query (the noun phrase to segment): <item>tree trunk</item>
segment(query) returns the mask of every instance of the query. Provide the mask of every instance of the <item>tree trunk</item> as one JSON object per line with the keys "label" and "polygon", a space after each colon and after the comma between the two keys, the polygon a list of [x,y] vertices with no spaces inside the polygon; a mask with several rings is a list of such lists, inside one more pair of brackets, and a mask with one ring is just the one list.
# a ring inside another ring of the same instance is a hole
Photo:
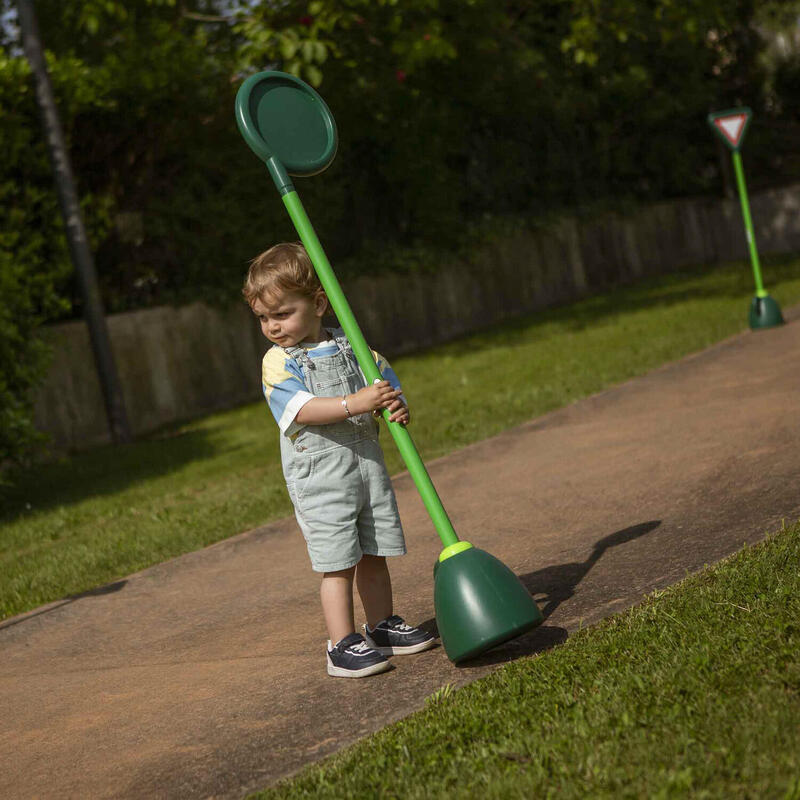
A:
{"label": "tree trunk", "polygon": [[78,278],[84,304],[84,311],[105,402],[109,426],[113,440],[118,443],[130,441],[130,429],[109,337],[92,255],[89,247],[63,133],[45,61],[32,0],[17,0],[24,51],[29,62],[35,81],[37,99],[53,168],[59,203],[65,226],[70,253]]}

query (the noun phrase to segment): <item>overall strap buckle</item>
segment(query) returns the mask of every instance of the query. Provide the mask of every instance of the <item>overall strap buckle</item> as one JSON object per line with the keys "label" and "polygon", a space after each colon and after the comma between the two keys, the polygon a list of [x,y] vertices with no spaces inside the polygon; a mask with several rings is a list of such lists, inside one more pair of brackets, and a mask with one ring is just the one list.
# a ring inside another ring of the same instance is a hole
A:
{"label": "overall strap buckle", "polygon": [[352,348],[347,338],[344,334],[334,336],[334,341],[335,341],[340,352],[347,355],[352,352]]}
{"label": "overall strap buckle", "polygon": [[292,346],[287,348],[282,348],[287,355],[300,363],[301,367],[305,367],[311,370],[315,369],[315,366],[312,360],[304,349],[296,346]]}

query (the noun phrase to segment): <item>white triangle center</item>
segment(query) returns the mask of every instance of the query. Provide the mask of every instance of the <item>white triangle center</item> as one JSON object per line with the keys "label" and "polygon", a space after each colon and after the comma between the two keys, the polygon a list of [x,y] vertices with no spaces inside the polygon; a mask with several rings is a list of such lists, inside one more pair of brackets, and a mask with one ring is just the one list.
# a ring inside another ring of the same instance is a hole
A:
{"label": "white triangle center", "polygon": [[727,137],[734,145],[737,144],[738,140],[746,119],[744,115],[736,115],[738,116],[723,118],[725,119],[718,120],[718,125],[720,126]]}

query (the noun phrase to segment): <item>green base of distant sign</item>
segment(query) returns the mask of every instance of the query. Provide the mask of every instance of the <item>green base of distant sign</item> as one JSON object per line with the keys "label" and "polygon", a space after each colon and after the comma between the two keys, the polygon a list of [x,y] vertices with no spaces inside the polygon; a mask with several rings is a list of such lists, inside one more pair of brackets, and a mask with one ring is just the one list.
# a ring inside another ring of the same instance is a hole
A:
{"label": "green base of distant sign", "polygon": [[785,324],[779,304],[767,294],[763,296],[756,295],[752,300],[749,313],[749,322],[750,328],[754,330],[773,327]]}

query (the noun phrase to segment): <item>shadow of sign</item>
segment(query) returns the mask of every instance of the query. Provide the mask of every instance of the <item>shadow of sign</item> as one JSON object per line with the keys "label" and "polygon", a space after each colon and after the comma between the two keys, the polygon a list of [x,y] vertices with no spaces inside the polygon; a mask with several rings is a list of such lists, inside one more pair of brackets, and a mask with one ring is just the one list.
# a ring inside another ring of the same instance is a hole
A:
{"label": "shadow of sign", "polygon": [[576,587],[586,576],[607,550],[634,540],[653,531],[660,526],[661,520],[653,520],[622,529],[603,538],[596,542],[589,557],[584,562],[574,562],[547,567],[540,570],[518,576],[525,586],[538,600],[544,619],[548,619],[559,605],[574,595]]}

